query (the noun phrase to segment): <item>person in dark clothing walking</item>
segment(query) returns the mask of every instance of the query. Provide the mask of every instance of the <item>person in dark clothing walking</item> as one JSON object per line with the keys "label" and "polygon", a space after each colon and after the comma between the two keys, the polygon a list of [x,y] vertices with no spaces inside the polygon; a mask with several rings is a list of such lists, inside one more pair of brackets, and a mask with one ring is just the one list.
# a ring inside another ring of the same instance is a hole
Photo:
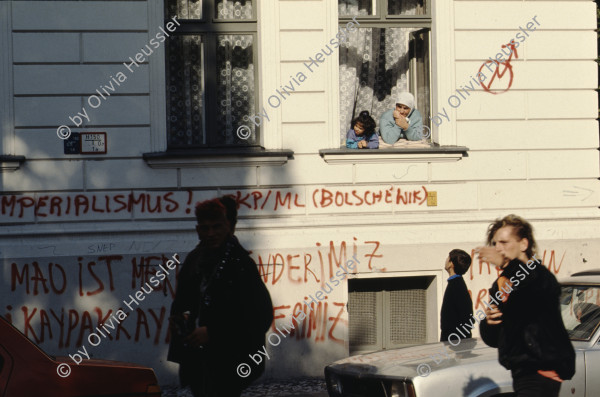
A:
{"label": "person in dark clothing walking", "polygon": [[449,273],[448,284],[444,294],[441,310],[441,341],[447,341],[451,334],[459,332],[465,334],[465,338],[471,338],[471,328],[459,328],[460,325],[467,324],[473,313],[473,309],[472,300],[462,275],[466,273],[471,264],[471,258],[465,251],[458,249],[453,249],[447,258],[445,264],[445,270]]}
{"label": "person in dark clothing walking", "polygon": [[243,389],[264,372],[265,364],[254,367],[251,374],[246,373],[239,375],[237,365],[248,358],[249,354],[263,348],[265,341],[265,334],[273,320],[273,310],[270,295],[259,274],[255,263],[233,234],[237,217],[235,202],[230,198],[222,197],[197,204],[195,213],[198,223],[196,228],[200,241],[196,248],[188,254],[180,270],[175,298],[171,308],[171,341],[167,359],[180,364],[179,376],[182,386],[189,385],[195,397],[239,397]]}
{"label": "person in dark clothing walking", "polygon": [[515,215],[509,215],[492,223],[488,229],[487,242],[488,246],[476,248],[480,258],[499,267],[502,271],[490,290],[490,301],[485,310],[486,319],[480,323],[480,332],[483,340],[487,345],[498,348],[499,362],[512,373],[514,391],[518,397],[555,397],[559,395],[561,382],[572,378],[575,372],[575,353],[562,320],[559,300],[561,289],[554,275],[535,256],[536,246],[532,226],[525,220]]}

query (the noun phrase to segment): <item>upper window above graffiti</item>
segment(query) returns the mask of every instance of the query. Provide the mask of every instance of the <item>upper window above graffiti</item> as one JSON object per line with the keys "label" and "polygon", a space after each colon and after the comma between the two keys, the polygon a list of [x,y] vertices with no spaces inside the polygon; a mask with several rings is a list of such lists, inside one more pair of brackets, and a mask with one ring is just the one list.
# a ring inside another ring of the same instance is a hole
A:
{"label": "upper window above graffiti", "polygon": [[[249,0],[228,1],[224,0],[165,0],[165,23],[175,17],[182,25],[166,40],[167,144],[169,150],[189,148],[254,146],[259,144],[258,129],[251,123],[244,123],[243,119],[255,114],[256,102],[255,96],[257,80],[255,43],[257,30],[255,1]],[[246,129],[240,134],[238,130],[242,127]]]}
{"label": "upper window above graffiti", "polygon": [[342,0],[338,0],[338,12],[340,17],[367,16],[378,16],[377,10],[387,10],[386,16],[417,15],[422,15],[426,14],[425,0]]}
{"label": "upper window above graffiti", "polygon": [[[430,103],[430,62],[429,58],[431,18],[428,1],[424,0],[338,0],[338,10],[341,33],[339,58],[340,114],[340,143],[342,147],[354,147],[349,142],[357,136],[349,130],[361,112],[367,111],[376,124],[375,133],[381,135],[378,148],[401,147],[429,147],[431,138],[429,127]],[[396,106],[403,91],[414,94],[414,103],[408,113],[397,117]],[[375,135],[370,141],[378,141]],[[353,26],[347,27],[352,20]]]}

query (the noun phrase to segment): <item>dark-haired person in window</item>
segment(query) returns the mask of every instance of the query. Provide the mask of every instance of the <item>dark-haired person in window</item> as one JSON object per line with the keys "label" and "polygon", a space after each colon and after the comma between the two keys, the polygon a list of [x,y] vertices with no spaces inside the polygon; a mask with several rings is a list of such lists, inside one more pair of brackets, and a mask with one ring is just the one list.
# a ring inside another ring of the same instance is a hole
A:
{"label": "dark-haired person in window", "polygon": [[515,396],[520,397],[558,397],[563,380],[571,379],[575,372],[575,353],[562,319],[560,308],[560,298],[561,288],[554,275],[535,256],[537,247],[533,234],[533,229],[529,222],[515,215],[510,215],[498,220],[488,226],[487,246],[475,249],[481,259],[493,264],[502,271],[489,291],[490,301],[485,309],[486,319],[480,322],[480,332],[483,340],[487,345],[498,348],[499,363],[511,371]]}
{"label": "dark-haired person in window", "polygon": [[415,103],[414,96],[408,92],[403,92],[398,95],[395,109],[384,112],[380,119],[380,134],[384,142],[388,144],[394,144],[400,139],[407,139],[411,141],[420,141],[423,137],[423,123],[421,114],[415,107]]}
{"label": "dark-haired person in window", "polygon": [[374,119],[370,116],[368,111],[362,111],[359,116],[352,120],[351,127],[347,134],[346,147],[352,149],[377,149],[379,146],[379,140],[375,130],[376,124]]}
{"label": "dark-haired person in window", "polygon": [[251,374],[245,378],[238,375],[238,365],[248,361],[248,356],[264,348],[265,334],[273,320],[273,310],[270,295],[258,272],[257,266],[233,234],[237,217],[236,201],[227,196],[199,203],[195,211],[197,222],[196,230],[200,241],[194,250],[188,254],[179,273],[176,294],[171,308],[170,327],[172,337],[167,359],[180,364],[179,375],[182,386],[189,385],[195,397],[239,397],[243,389],[264,372],[266,359],[251,368]]}
{"label": "dark-haired person in window", "polygon": [[444,294],[441,310],[441,341],[448,341],[449,336],[453,333],[463,335],[467,338],[471,338],[471,332],[469,327],[459,327],[462,325],[469,324],[473,311],[473,307],[472,300],[463,277],[471,265],[471,256],[464,251],[459,249],[453,249],[447,258],[445,264],[445,269],[449,275],[447,287]]}

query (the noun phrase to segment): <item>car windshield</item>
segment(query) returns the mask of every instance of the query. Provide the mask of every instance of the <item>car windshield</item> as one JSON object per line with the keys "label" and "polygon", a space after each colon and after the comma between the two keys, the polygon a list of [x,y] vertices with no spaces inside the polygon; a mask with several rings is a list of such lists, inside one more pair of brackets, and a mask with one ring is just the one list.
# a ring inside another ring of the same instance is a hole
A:
{"label": "car windshield", "polygon": [[572,340],[589,340],[600,323],[600,288],[589,286],[581,286],[563,285],[560,299],[562,316],[564,324]]}

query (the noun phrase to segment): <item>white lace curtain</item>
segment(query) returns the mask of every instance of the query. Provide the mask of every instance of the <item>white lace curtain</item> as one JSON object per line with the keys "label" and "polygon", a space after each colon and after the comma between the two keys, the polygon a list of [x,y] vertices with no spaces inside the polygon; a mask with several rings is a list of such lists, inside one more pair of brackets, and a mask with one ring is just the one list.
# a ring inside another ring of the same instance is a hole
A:
{"label": "white lace curtain", "polygon": [[[255,114],[253,47],[253,36],[248,34],[222,34],[216,36],[217,44],[216,53],[211,57],[204,53],[207,48],[204,44],[206,38],[200,35],[174,35],[169,41],[167,55],[168,131],[168,144],[170,148],[182,148],[203,146],[240,145],[251,145],[257,142],[254,123],[248,122],[248,116]],[[253,18],[253,0],[221,0],[215,2],[215,19],[244,20]],[[167,0],[167,9],[169,16],[176,16],[181,19],[202,19],[202,0]],[[216,76],[217,91],[213,93],[205,92],[207,76]],[[207,115],[205,109],[205,100],[213,100],[217,105],[217,113]],[[237,133],[239,128],[249,129],[250,133],[244,130],[244,135],[249,135],[248,139],[241,139]],[[216,63],[207,64],[205,59],[215,59]],[[209,125],[215,126],[207,131]],[[203,63],[206,68],[211,70],[203,70]]]}
{"label": "white lace curtain", "polygon": [[[374,15],[374,9],[376,0],[338,0],[338,12],[340,17]],[[424,13],[424,0],[387,0],[387,15],[420,15]]]}
{"label": "white lace curtain", "polygon": [[410,32],[416,30],[412,28],[361,28],[350,33],[347,43],[340,47],[340,144],[343,144],[352,119],[362,111],[367,109],[379,127],[379,119],[384,112],[395,107],[396,98],[399,93],[407,90],[408,84],[407,80],[409,61],[409,42]]}
{"label": "white lace curtain", "polygon": [[[216,6],[216,13],[215,17],[218,19],[231,19],[238,20],[253,19],[253,0],[217,0],[215,4]],[[171,15],[176,15],[182,19],[202,19],[202,0],[169,0],[169,10]]]}

